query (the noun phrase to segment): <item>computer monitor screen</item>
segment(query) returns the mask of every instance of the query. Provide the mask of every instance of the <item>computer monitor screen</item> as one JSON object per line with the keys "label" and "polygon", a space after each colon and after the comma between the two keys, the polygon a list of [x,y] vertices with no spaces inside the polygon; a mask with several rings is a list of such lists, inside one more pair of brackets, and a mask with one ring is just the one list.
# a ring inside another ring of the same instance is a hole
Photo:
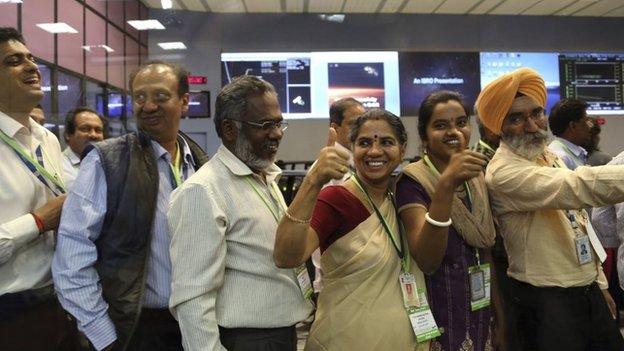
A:
{"label": "computer monitor screen", "polygon": [[285,116],[292,114],[307,114],[311,113],[310,92],[310,53],[222,53],[221,57],[222,65],[222,84],[225,85],[231,82],[235,77],[245,75],[253,75],[261,78],[272,84],[277,92],[279,104]]}
{"label": "computer monitor screen", "polygon": [[480,52],[481,80],[481,87],[482,89],[494,80],[504,74],[508,73],[521,67],[526,67],[534,69],[541,75],[545,82],[547,90],[547,102],[545,108],[547,113],[549,113],[553,105],[560,100],[559,65],[557,53],[516,52]]}
{"label": "computer monitor screen", "polygon": [[198,91],[194,92],[189,92],[189,103],[187,115],[190,118],[206,118],[210,117],[210,95],[208,91]]}
{"label": "computer monitor screen", "polygon": [[260,77],[273,84],[278,94],[279,103],[285,118],[327,118],[329,114],[329,106],[336,100],[346,97],[352,97],[360,101],[367,107],[375,107],[384,108],[399,115],[398,57],[396,52],[370,52],[316,52],[282,53],[222,53],[222,84],[227,84],[236,76],[248,74]]}
{"label": "computer monitor screen", "polygon": [[443,90],[458,91],[462,96],[467,106],[472,107],[480,90],[479,54],[475,52],[400,52],[399,57],[399,72],[401,83],[401,116],[417,116],[420,105],[425,98],[434,91]]}
{"label": "computer monitor screen", "polygon": [[107,110],[108,108],[107,118],[121,118],[123,114],[124,101],[123,100],[123,94],[118,92],[108,93]]}
{"label": "computer monitor screen", "polygon": [[596,53],[567,53],[559,55],[559,71],[561,84],[560,91],[562,97],[580,99],[589,103],[588,114],[622,114],[624,110],[624,95],[623,91],[624,75],[624,54]]}

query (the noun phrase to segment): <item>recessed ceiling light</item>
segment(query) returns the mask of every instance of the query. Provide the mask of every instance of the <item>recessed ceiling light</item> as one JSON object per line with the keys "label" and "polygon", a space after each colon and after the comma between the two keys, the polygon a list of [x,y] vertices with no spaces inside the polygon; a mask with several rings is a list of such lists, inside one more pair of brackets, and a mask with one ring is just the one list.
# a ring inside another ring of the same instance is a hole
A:
{"label": "recessed ceiling light", "polygon": [[158,43],[158,46],[165,50],[184,50],[187,48],[183,42],[161,42],[163,43]]}
{"label": "recessed ceiling light", "polygon": [[321,20],[338,23],[340,23],[344,22],[345,16],[346,18],[345,14],[320,14],[318,15]]}
{"label": "recessed ceiling light", "polygon": [[5,4],[8,3],[18,4],[24,2],[21,0],[0,0],[0,4],[5,3]]}
{"label": "recessed ceiling light", "polygon": [[38,26],[38,27],[50,33],[56,34],[63,33],[78,33],[78,31],[66,23],[61,22],[59,23],[40,23],[35,25]]}
{"label": "recessed ceiling light", "polygon": [[163,9],[171,9],[172,7],[172,0],[161,0],[161,5]]}
{"label": "recessed ceiling light", "polygon": [[99,48],[103,49],[108,52],[114,52],[114,49],[104,44],[101,44],[97,45],[92,45],[82,46],[82,48],[86,51],[91,52],[91,49],[95,49]]}
{"label": "recessed ceiling light", "polygon": [[162,30],[166,28],[157,20],[153,19],[148,19],[150,20],[131,20],[126,22],[133,27],[138,30]]}

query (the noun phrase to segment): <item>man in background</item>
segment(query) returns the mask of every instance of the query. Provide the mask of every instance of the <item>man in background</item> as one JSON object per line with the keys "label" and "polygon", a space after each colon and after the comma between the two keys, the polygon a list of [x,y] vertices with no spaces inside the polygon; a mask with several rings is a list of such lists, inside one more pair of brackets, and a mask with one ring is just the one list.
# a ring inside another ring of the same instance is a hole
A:
{"label": "man in background", "polygon": [[75,180],[81,163],[81,157],[87,144],[104,140],[107,129],[107,125],[106,120],[93,109],[86,107],[79,107],[68,112],[65,121],[64,136],[67,146],[63,153],[63,174],[66,186],[70,189]]}
{"label": "man in background", "polygon": [[31,111],[30,116],[37,123],[41,125],[44,125],[46,119],[45,116],[42,106],[40,104],[36,104],[38,105]]}
{"label": "man in background", "polygon": [[559,157],[569,169],[573,170],[580,166],[586,165],[588,156],[587,150],[590,146],[592,141],[592,134],[593,120],[587,116],[586,110],[588,106],[584,101],[573,99],[563,99],[556,103],[553,107],[549,116],[548,121],[551,131],[556,138],[549,144],[549,149]]}

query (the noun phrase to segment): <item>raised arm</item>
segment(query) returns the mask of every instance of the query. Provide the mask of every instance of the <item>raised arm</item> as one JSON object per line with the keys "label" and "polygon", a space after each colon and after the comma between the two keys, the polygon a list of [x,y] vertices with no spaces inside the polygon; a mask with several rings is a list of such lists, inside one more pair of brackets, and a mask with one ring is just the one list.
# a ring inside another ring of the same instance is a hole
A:
{"label": "raised arm", "polygon": [[318,195],[324,185],[332,179],[341,179],[348,170],[348,153],[335,147],[336,131],[330,128],[326,147],[321,150],[317,161],[305,177],[295,197],[287,210],[287,214],[283,216],[278,226],[273,256],[276,265],[281,268],[289,268],[298,266],[307,260],[319,246],[318,235],[310,225],[309,220],[314,209]]}
{"label": "raised arm", "polygon": [[[465,150],[451,156],[449,163],[441,175],[431,197],[431,203],[428,210],[423,206],[418,205],[406,207],[400,212],[400,216],[406,228],[409,248],[412,256],[422,271],[427,274],[433,274],[438,268],[441,263],[446,251],[449,226],[441,224],[451,219],[451,210],[455,189],[463,182],[477,176],[481,173],[486,162],[483,155],[469,150]],[[431,220],[430,223],[424,219],[427,213]]]}

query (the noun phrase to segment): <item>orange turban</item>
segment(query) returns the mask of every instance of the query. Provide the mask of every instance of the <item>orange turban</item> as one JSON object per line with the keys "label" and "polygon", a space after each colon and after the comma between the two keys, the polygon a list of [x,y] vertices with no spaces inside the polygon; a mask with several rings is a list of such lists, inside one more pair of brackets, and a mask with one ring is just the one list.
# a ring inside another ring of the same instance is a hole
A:
{"label": "orange turban", "polygon": [[529,97],[543,107],[546,107],[546,88],[544,80],[537,72],[532,69],[523,67],[504,75],[493,81],[484,88],[479,95],[476,102],[476,107],[478,115],[484,126],[497,135],[501,135],[501,130],[504,118],[506,117],[517,94],[520,93]]}

